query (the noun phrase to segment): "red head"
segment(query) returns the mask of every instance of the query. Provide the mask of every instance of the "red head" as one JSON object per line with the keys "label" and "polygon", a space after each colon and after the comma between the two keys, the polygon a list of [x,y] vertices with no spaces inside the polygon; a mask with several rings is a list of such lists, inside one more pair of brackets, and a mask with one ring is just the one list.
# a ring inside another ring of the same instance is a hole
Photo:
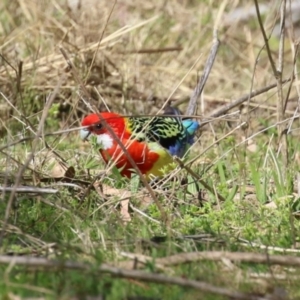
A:
{"label": "red head", "polygon": [[82,126],[89,126],[86,128],[81,130],[81,135],[82,139],[86,139],[89,135],[90,134],[100,135],[103,134],[109,134],[109,132],[106,127],[104,123],[101,119],[104,119],[118,137],[125,137],[126,139],[125,124],[125,118],[120,115],[115,113],[105,112],[101,112],[103,113],[95,114],[91,114],[85,117],[82,122]]}

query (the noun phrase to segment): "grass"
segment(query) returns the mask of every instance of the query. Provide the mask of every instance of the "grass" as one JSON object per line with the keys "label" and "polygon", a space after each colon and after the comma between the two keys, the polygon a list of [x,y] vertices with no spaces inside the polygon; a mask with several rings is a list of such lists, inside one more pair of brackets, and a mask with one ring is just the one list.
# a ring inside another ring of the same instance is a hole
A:
{"label": "grass", "polygon": [[[189,168],[178,168],[152,189],[168,219],[163,219],[161,208],[157,206],[137,176],[130,181],[121,177],[116,168],[106,168],[93,145],[81,142],[77,129],[83,116],[89,112],[88,102],[101,110],[106,106],[125,115],[154,115],[168,99],[184,112],[206,61],[212,43],[213,29],[217,25],[221,43],[214,66],[199,102],[196,115],[202,120],[208,120],[213,111],[246,94],[275,82],[256,16],[239,22],[228,22],[228,17],[236,8],[255,4],[244,1],[155,1],[149,2],[125,1],[114,4],[88,0],[80,7],[71,7],[64,1],[39,2],[29,1],[3,1],[0,5],[0,117],[0,187],[15,188],[15,184],[57,190],[55,194],[2,191],[0,205],[0,249],[1,299],[241,299],[299,299],[299,291],[299,255],[299,150],[298,135],[299,61],[292,58],[298,46],[291,36],[286,35],[284,52],[280,52],[280,37],[273,35],[270,41],[271,53],[276,63],[281,53],[284,62],[283,79],[296,74],[289,93],[289,83],[283,85],[283,94],[288,100],[283,119],[279,120],[277,112],[279,86],[252,99],[229,111],[232,115],[222,115],[203,127],[184,164]],[[78,81],[70,71],[59,47],[63,47],[75,65]],[[282,151],[284,143],[280,139],[278,122],[282,122],[287,130],[287,152]],[[268,36],[275,19],[271,14],[262,16]],[[91,98],[86,99],[80,83],[86,88]],[[204,184],[195,183],[195,173]],[[42,135],[34,139],[39,127]],[[196,68],[189,70],[197,60]]]}

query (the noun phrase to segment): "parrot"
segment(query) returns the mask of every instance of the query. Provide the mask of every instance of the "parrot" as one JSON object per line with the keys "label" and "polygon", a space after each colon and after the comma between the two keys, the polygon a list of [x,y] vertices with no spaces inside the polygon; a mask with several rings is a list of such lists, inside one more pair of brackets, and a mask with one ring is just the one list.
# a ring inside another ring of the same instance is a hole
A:
{"label": "parrot", "polygon": [[[175,156],[182,158],[193,143],[196,131],[200,127],[200,123],[189,118],[181,118],[179,110],[170,106],[165,110],[163,115],[147,116],[123,116],[120,114],[112,112],[106,112],[92,113],[84,117],[81,123],[82,127],[80,134],[83,141],[87,140],[91,134],[97,136],[97,146],[99,143],[99,151],[106,164],[112,160],[122,176],[129,178],[136,172],[128,159],[128,154],[132,157],[141,173],[148,178],[156,178],[164,176],[167,171],[174,169],[173,158]],[[107,124],[125,147],[128,153],[124,152],[115,138],[107,128]],[[106,125],[102,120],[106,121]]]}

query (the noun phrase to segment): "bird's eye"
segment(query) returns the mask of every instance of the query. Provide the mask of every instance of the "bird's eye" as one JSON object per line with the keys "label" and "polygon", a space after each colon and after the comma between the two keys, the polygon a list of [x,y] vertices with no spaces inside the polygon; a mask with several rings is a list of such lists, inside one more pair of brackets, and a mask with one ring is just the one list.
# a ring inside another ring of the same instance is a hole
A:
{"label": "bird's eye", "polygon": [[102,128],[102,126],[99,122],[99,124],[97,124],[93,127],[97,130],[98,130]]}

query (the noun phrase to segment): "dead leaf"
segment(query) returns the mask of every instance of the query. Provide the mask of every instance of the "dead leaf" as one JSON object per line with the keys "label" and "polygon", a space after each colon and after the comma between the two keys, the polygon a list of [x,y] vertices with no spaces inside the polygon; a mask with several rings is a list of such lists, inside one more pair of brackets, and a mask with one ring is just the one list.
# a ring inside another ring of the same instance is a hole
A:
{"label": "dead leaf", "polygon": [[51,168],[50,176],[54,178],[59,178],[64,177],[64,176],[67,171],[68,170],[66,166],[63,165],[53,158],[51,158],[53,165],[54,163],[52,170]]}
{"label": "dead leaf", "polygon": [[268,203],[264,206],[268,208],[276,209],[277,207],[276,203],[273,201]]}
{"label": "dead leaf", "polygon": [[[258,148],[257,144],[255,143],[253,139],[247,139],[246,144],[247,142],[247,150],[251,152],[257,152]],[[242,138],[242,141],[245,141],[246,139],[246,138],[244,135]]]}
{"label": "dead leaf", "polygon": [[105,197],[114,196],[118,196],[121,201],[120,202],[120,215],[122,220],[125,224],[131,221],[131,217],[129,211],[129,203],[131,196],[131,192],[127,190],[123,189],[119,189],[112,187],[108,185],[100,185],[99,183],[95,183],[94,186],[99,195],[102,196],[104,195]]}
{"label": "dead leaf", "polygon": [[120,202],[121,209],[120,212],[122,221],[126,224],[127,223],[131,221],[131,217],[129,213],[129,198],[128,200],[124,200]]}

